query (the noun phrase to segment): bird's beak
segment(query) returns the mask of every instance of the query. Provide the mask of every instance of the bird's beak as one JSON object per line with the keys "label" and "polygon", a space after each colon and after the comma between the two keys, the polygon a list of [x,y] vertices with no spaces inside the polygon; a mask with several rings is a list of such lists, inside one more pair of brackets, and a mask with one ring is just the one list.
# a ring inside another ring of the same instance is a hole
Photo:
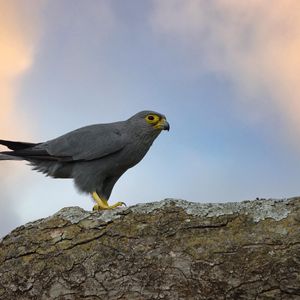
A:
{"label": "bird's beak", "polygon": [[164,119],[163,126],[163,130],[165,130],[169,131],[170,130],[170,126],[168,122],[167,123],[166,119]]}
{"label": "bird's beak", "polygon": [[156,129],[165,130],[169,131],[170,130],[170,126],[168,122],[167,122],[165,118],[163,118],[154,126]]}

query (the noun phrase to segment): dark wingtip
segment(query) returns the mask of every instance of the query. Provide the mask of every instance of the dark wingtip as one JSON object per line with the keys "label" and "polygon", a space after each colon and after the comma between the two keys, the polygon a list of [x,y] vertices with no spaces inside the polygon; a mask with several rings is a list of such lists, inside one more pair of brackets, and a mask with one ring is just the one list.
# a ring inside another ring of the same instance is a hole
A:
{"label": "dark wingtip", "polygon": [[5,140],[0,139],[0,144],[3,145],[12,150],[22,150],[33,147],[37,145],[36,143],[20,142]]}

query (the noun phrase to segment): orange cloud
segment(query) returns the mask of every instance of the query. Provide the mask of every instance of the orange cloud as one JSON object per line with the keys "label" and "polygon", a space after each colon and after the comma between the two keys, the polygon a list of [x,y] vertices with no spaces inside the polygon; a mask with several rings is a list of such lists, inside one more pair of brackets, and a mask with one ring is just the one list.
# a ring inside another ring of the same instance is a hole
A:
{"label": "orange cloud", "polygon": [[18,120],[16,111],[15,94],[17,90],[18,82],[20,77],[32,64],[34,46],[37,35],[36,29],[37,13],[40,6],[36,2],[30,1],[25,2],[11,0],[13,1],[0,1],[0,108],[0,134],[1,138],[10,138],[16,134],[21,135],[21,131],[25,132],[24,124],[20,125],[16,125]]}
{"label": "orange cloud", "polygon": [[[20,113],[17,109],[16,96],[19,81],[24,72],[30,68],[33,60],[34,48],[37,38],[37,34],[36,29],[38,12],[41,5],[41,1],[30,1],[0,0],[0,139],[16,139],[30,136],[26,129],[26,123],[20,119]],[[19,201],[20,196],[16,194],[22,188],[19,182],[17,191],[14,186],[14,181],[16,178],[16,169],[14,165],[8,162],[1,162],[0,168],[0,214],[0,237],[14,227],[19,224],[18,214],[16,212],[18,206],[14,204]]]}
{"label": "orange cloud", "polygon": [[243,113],[259,115],[262,119],[266,116],[276,116],[285,124],[284,135],[288,132],[294,137],[295,133],[300,134],[300,87],[299,83],[300,75],[300,4],[298,0],[275,1],[259,0],[248,1],[232,0],[216,0],[212,1],[200,0],[157,0],[152,18],[152,23],[155,31],[180,44],[185,50],[191,60],[191,65],[201,72],[215,72],[232,80],[235,87],[240,96],[241,103],[251,109],[245,109]]}

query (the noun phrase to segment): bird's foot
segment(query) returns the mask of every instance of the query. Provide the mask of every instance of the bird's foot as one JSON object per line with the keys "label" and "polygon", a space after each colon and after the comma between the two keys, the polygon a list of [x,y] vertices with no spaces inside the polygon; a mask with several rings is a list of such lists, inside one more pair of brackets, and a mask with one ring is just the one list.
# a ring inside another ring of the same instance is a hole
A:
{"label": "bird's foot", "polygon": [[106,210],[113,209],[120,206],[125,206],[127,205],[123,202],[118,202],[110,206],[108,203],[108,201],[104,199],[101,199],[95,191],[94,193],[92,193],[93,198],[97,204],[94,205],[93,210],[93,211]]}
{"label": "bird's foot", "polygon": [[127,205],[123,202],[118,202],[112,205],[111,206],[107,204],[108,205],[102,205],[104,204],[99,205],[97,202],[97,204],[93,206],[93,211],[108,210],[113,209],[117,207],[124,206],[122,205],[126,206]]}

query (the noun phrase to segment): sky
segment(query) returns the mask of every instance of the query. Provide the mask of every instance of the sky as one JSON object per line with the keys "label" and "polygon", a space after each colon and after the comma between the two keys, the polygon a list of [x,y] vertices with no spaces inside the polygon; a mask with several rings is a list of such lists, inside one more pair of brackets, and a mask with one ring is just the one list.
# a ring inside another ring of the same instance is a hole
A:
{"label": "sky", "polygon": [[[300,4],[298,0],[275,1],[259,0],[246,1],[232,0],[144,0],[110,0],[40,0],[0,0],[0,138],[33,142],[46,141],[85,125],[125,120],[140,110],[151,109],[165,114],[171,126],[170,132],[162,132],[144,159],[136,166],[125,173],[117,183],[109,202],[124,201],[129,205],[171,198],[178,198],[198,202],[223,202],[248,200],[257,198],[283,198],[300,195],[300,117]],[[48,216],[67,206],[79,206],[90,211],[93,205],[91,198],[77,192],[71,180],[46,178],[42,174],[32,172],[25,162],[2,162],[0,164],[0,236],[27,222]]]}

